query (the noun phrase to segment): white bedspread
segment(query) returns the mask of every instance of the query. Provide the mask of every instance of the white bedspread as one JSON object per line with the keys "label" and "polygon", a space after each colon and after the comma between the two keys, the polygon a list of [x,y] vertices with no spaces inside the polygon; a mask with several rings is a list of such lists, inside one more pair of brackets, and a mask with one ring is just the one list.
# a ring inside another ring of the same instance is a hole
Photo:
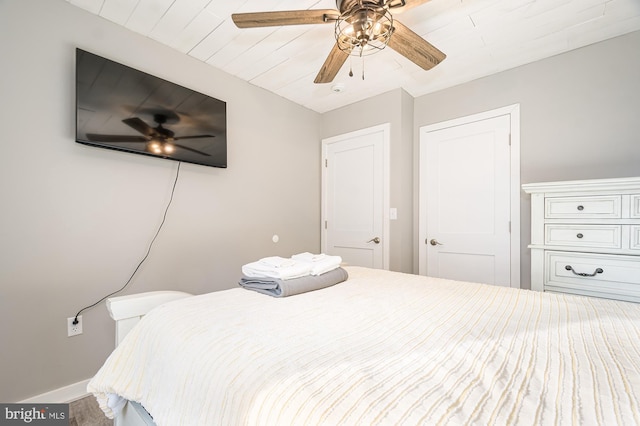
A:
{"label": "white bedspread", "polygon": [[322,290],[280,299],[236,288],[180,300],[151,311],[123,341],[88,386],[96,394],[102,407],[106,407],[106,393],[117,393],[146,407],[158,425],[407,425],[422,424],[623,425],[640,424],[640,304],[549,294],[350,267],[348,281]]}

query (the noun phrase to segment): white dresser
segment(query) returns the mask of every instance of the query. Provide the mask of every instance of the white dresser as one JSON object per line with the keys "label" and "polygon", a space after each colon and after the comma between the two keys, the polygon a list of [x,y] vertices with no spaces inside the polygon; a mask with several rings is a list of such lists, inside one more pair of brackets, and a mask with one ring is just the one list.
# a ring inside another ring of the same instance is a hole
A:
{"label": "white dresser", "polygon": [[523,190],[531,195],[531,286],[532,290],[568,293],[629,301],[640,302],[640,178],[612,179],[523,184]]}

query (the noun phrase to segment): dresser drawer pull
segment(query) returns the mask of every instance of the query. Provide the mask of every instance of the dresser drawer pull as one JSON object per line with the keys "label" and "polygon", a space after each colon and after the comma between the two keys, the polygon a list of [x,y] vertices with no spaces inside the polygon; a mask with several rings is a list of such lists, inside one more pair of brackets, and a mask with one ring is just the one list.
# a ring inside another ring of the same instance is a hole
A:
{"label": "dresser drawer pull", "polygon": [[581,211],[584,210],[584,206],[582,205],[578,205],[577,208],[577,210]]}
{"label": "dresser drawer pull", "polygon": [[583,277],[592,277],[596,275],[596,274],[600,274],[604,272],[602,268],[597,268],[592,274],[584,273],[580,273],[575,271],[572,266],[566,264],[565,269],[572,272],[576,275]]}
{"label": "dresser drawer pull", "polygon": [[581,233],[579,233],[575,236],[579,239],[582,239],[583,238],[583,234]]}

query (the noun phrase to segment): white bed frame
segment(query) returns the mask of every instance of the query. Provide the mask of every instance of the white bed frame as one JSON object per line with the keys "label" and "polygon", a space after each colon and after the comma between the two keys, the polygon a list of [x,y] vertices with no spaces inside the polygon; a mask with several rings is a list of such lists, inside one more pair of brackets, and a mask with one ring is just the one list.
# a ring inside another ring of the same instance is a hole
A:
{"label": "white bed frame", "polygon": [[[192,296],[191,294],[177,291],[156,291],[111,298],[107,299],[106,304],[108,310],[111,317],[116,323],[115,343],[117,347],[124,338],[139,321],[145,315],[154,308],[168,302]],[[154,426],[153,420],[140,404],[129,401],[120,413],[114,420],[114,426]]]}

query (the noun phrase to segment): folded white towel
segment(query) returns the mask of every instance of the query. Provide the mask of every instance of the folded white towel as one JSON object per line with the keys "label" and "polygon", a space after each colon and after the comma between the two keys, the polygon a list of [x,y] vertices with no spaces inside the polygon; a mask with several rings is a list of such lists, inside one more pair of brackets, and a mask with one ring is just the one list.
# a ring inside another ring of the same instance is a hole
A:
{"label": "folded white towel", "polygon": [[310,263],[304,262],[300,262],[290,259],[275,257],[268,257],[242,266],[242,272],[245,276],[259,278],[276,278],[284,280],[302,277],[310,274],[312,267]]}
{"label": "folded white towel", "polygon": [[304,263],[311,265],[310,275],[320,275],[338,268],[342,262],[342,257],[335,255],[327,255],[323,253],[319,254],[314,254],[307,252],[292,255],[292,259]]}
{"label": "folded white towel", "polygon": [[263,258],[258,261],[258,262],[269,267],[279,268],[283,268],[295,266],[296,262],[292,259],[275,256]]}
{"label": "folded white towel", "polygon": [[318,254],[314,254],[309,252],[304,252],[292,256],[292,259],[309,262],[318,262],[324,260],[328,257],[326,254],[322,253]]}

